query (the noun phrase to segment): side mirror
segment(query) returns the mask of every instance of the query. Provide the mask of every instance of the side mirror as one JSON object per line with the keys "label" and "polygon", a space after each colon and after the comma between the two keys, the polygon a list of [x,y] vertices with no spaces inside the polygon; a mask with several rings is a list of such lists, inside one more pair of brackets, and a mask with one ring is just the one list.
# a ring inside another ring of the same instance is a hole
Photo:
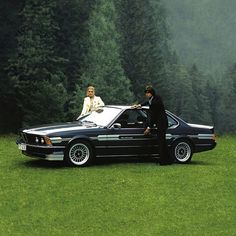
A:
{"label": "side mirror", "polygon": [[119,123],[114,123],[111,128],[116,129],[120,129],[121,128],[121,124]]}

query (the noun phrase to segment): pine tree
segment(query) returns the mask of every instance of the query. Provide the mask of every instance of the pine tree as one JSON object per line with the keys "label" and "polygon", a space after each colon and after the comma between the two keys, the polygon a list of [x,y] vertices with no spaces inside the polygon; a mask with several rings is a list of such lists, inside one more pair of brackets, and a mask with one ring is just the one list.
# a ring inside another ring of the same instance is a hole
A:
{"label": "pine tree", "polygon": [[236,66],[236,62],[235,64],[228,68],[222,79],[219,96],[220,96],[220,100],[218,101],[217,112],[217,124],[220,131],[224,133],[235,133],[236,131],[236,121],[235,123],[236,117]]}
{"label": "pine tree", "polygon": [[67,86],[66,86],[68,93],[74,92],[77,84],[80,83],[81,69],[84,63],[84,56],[87,52],[88,47],[87,42],[87,23],[90,14],[93,8],[95,0],[85,1],[87,0],[73,0],[69,1],[59,0],[57,1],[56,16],[56,20],[60,29],[57,32],[56,40],[58,53],[61,57],[66,59],[66,62],[64,70],[67,77]]}
{"label": "pine tree", "polygon": [[135,96],[136,96],[139,101],[143,96],[144,88],[146,84],[151,84],[158,89],[158,90],[163,96],[167,97],[165,78],[165,65],[168,54],[168,30],[166,26],[166,22],[165,11],[159,0],[149,0],[145,1],[141,0],[134,1],[128,0],[120,0],[118,5],[120,10],[120,21],[119,26],[122,37],[121,44],[122,42],[122,51],[123,65],[126,75],[131,81]]}
{"label": "pine tree", "polygon": [[219,85],[219,80],[212,77],[213,76],[208,75],[206,78],[206,83],[205,92],[209,102],[210,107],[209,114],[213,124],[215,128],[215,130],[219,131],[218,120],[218,107],[220,103],[221,97],[221,91],[220,93],[221,88]]}
{"label": "pine tree", "polygon": [[14,132],[20,127],[21,123],[21,116],[19,106],[18,106],[14,89],[15,80],[10,80],[8,77],[8,71],[7,71],[9,59],[14,55],[17,46],[17,42],[16,37],[19,27],[21,23],[21,19],[18,13],[23,9],[24,1],[11,0],[13,1],[1,1],[0,4],[0,115],[0,132]]}
{"label": "pine tree", "polygon": [[57,1],[56,16],[56,20],[58,24],[59,28],[56,35],[56,49],[59,56],[67,60],[64,65],[61,69],[65,74],[67,79],[65,86],[68,94],[67,99],[65,106],[66,118],[68,120],[74,119],[77,115],[78,111],[78,104],[81,105],[84,92],[80,94],[79,91],[82,85],[81,76],[82,70],[84,63],[84,56],[86,53],[88,48],[87,44],[86,25],[88,20],[94,4],[94,0],[86,1],[88,0],[73,0],[69,1],[59,0]]}
{"label": "pine tree", "polygon": [[212,124],[211,116],[210,115],[211,109],[209,100],[207,94],[206,85],[207,83],[204,76],[200,73],[196,65],[194,65],[190,68],[189,73],[190,77],[192,81],[192,88],[195,101],[196,101],[193,107],[194,109],[194,122],[198,123],[207,124]]}
{"label": "pine tree", "polygon": [[[64,73],[59,69],[64,62],[63,58],[58,57],[55,52],[55,35],[58,29],[57,24],[54,19],[55,1],[49,1],[29,0],[26,3],[22,13],[23,22],[18,39],[17,55],[10,65],[10,77],[17,80],[16,88],[18,101],[22,111],[23,117],[22,123],[26,125],[59,120],[63,119],[64,115],[63,108],[64,108],[65,94],[64,84],[65,78]],[[46,110],[49,111],[54,110],[45,117]],[[47,106],[42,107],[42,104],[46,105],[45,98],[47,98]],[[52,103],[51,101],[56,101]]]}
{"label": "pine tree", "polygon": [[[83,73],[81,79],[83,84],[84,94],[88,84],[94,85],[96,88],[96,94],[102,97],[102,98],[106,104],[129,104],[133,99],[131,91],[129,79],[125,77],[121,64],[119,45],[118,41],[119,37],[116,26],[116,10],[113,1],[100,0],[96,2],[88,20],[87,27],[87,45],[88,49],[85,55]],[[81,95],[81,85],[77,94]]]}
{"label": "pine tree", "polygon": [[192,81],[187,70],[185,66],[177,64],[170,64],[169,69],[169,73],[167,73],[167,77],[169,93],[170,94],[167,100],[166,101],[166,108],[173,112],[174,113],[179,116],[186,121],[190,122],[194,121],[194,113],[193,113],[195,101],[193,94],[192,85]]}

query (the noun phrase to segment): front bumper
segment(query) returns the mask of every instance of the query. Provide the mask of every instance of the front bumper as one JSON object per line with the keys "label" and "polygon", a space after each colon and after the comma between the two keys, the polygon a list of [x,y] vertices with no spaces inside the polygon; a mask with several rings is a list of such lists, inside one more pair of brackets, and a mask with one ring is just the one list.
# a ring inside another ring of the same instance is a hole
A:
{"label": "front bumper", "polygon": [[62,161],[64,158],[64,154],[65,146],[53,146],[33,145],[24,143],[17,141],[18,146],[19,150],[21,150],[24,155],[32,157],[36,157],[41,158],[46,160],[55,161]]}

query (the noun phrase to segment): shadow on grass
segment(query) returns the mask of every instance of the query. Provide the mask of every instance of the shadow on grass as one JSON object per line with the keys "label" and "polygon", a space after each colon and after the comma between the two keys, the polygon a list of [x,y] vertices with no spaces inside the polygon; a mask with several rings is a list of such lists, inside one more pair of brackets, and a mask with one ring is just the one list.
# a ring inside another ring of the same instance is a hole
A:
{"label": "shadow on grass", "polygon": [[[140,164],[145,163],[149,163],[158,164],[158,158],[144,157],[141,157],[137,158],[103,158],[97,159],[94,163],[94,165],[98,166],[107,165],[119,164],[130,163],[136,163]],[[211,165],[213,164],[205,161],[193,160],[189,163],[182,164],[180,163],[175,162],[171,165],[176,166],[189,166],[187,165],[194,166],[198,166]]]}
{"label": "shadow on grass", "polygon": [[[85,168],[89,168],[99,166],[107,166],[117,164],[123,164],[127,163],[132,164],[141,164],[148,163],[157,164],[159,159],[155,158],[140,157],[138,158],[112,158],[106,157],[108,158],[103,158],[95,159],[92,165]],[[74,168],[79,168],[76,166],[68,166],[65,162],[61,161],[50,161],[39,159],[31,159],[33,160],[28,160],[20,163],[20,165],[25,166],[23,167],[38,168],[53,169]],[[174,166],[181,165],[202,166],[212,165],[212,163],[209,163],[205,161],[193,160],[190,163],[186,164],[182,164],[174,163]]]}
{"label": "shadow on grass", "polygon": [[70,167],[68,166],[62,161],[49,161],[38,159],[32,159],[34,160],[29,160],[21,163],[20,165],[24,167],[36,168],[53,169],[59,169],[66,168]]}
{"label": "shadow on grass", "polygon": [[122,164],[128,163],[131,164],[136,163],[140,164],[145,163],[151,163],[156,164],[158,160],[159,159],[153,158],[146,158],[142,157],[136,158],[112,158],[106,157],[108,158],[101,158],[97,159],[94,161],[94,165],[99,166],[107,165]]}
{"label": "shadow on grass", "polygon": [[192,160],[188,165],[199,165],[203,166],[212,165],[212,163],[205,161],[196,160]]}
{"label": "shadow on grass", "polygon": [[[133,163],[151,163],[156,164],[157,160],[158,159],[150,158],[112,158],[106,157],[108,158],[103,158],[95,159],[93,163],[89,166],[84,168],[89,168],[99,166],[107,166],[116,164]],[[21,162],[18,164],[24,167],[35,168],[55,169],[72,168],[82,168],[80,167],[74,166],[70,166],[65,163],[66,162],[60,161],[49,161],[41,159],[30,159],[23,162]]]}

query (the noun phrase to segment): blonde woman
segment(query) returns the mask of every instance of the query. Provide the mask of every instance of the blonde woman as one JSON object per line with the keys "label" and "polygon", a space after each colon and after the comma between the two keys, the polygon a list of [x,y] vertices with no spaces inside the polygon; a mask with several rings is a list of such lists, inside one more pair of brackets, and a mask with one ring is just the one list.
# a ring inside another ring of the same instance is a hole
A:
{"label": "blonde woman", "polygon": [[91,112],[92,111],[97,110],[99,107],[104,106],[104,102],[102,100],[99,96],[95,96],[95,87],[91,86],[88,86],[87,91],[87,97],[84,98],[83,107],[82,111],[79,117],[77,118],[79,118]]}

